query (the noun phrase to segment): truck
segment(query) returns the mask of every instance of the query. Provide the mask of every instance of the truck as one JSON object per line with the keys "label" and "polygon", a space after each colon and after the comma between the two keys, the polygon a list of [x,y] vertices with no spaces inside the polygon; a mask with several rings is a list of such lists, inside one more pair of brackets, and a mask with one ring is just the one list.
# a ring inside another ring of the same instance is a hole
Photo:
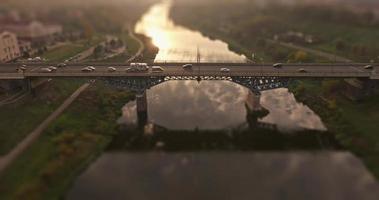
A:
{"label": "truck", "polygon": [[130,63],[130,67],[125,70],[128,72],[145,72],[149,70],[149,68],[147,64],[148,63]]}

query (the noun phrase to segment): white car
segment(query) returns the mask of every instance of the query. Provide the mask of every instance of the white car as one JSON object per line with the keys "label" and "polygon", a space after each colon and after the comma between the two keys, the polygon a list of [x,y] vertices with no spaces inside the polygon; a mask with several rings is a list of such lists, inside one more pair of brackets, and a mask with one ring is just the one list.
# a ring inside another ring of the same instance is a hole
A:
{"label": "white car", "polygon": [[281,63],[280,63],[273,64],[273,67],[276,68],[282,68],[283,66],[283,64]]}
{"label": "white car", "polygon": [[181,67],[186,70],[191,70],[193,66],[192,64],[186,64]]}
{"label": "white car", "polygon": [[91,71],[95,71],[97,69],[95,67],[91,66],[87,66],[87,68],[93,70]]}
{"label": "white car", "polygon": [[39,71],[43,73],[50,73],[54,70],[52,70],[48,68],[41,68]]}
{"label": "white car", "polygon": [[84,68],[82,68],[81,71],[84,72],[90,72],[95,71],[90,68],[86,67]]}
{"label": "white car", "polygon": [[368,65],[363,68],[367,70],[372,70],[373,69],[373,65]]}
{"label": "white car", "polygon": [[159,73],[164,71],[164,69],[162,67],[158,66],[152,66],[151,69],[152,69],[152,73]]}
{"label": "white car", "polygon": [[297,72],[302,73],[306,73],[307,71],[303,68],[301,68],[297,70],[299,71]]}
{"label": "white car", "polygon": [[222,68],[221,67],[220,72],[226,73],[230,72],[230,69],[228,68]]}
{"label": "white car", "polygon": [[57,67],[51,66],[47,68],[51,70],[53,71],[56,71],[57,69]]}
{"label": "white car", "polygon": [[118,70],[114,67],[108,67],[107,70],[108,68],[108,72],[114,72]]}
{"label": "white car", "polygon": [[59,67],[64,67],[68,66],[64,63],[60,63],[56,65],[58,66],[57,67],[61,68]]}

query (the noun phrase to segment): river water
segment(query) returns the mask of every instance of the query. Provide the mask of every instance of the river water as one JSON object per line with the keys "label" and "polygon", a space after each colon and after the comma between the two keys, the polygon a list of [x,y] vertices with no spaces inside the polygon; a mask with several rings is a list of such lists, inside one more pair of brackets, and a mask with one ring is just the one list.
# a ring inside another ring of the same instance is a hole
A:
{"label": "river water", "polygon": [[[324,150],[324,144],[317,139],[318,150],[309,152],[305,151],[292,150],[292,142],[276,142],[303,129],[318,130],[321,137],[326,129],[320,118],[306,106],[296,100],[286,88],[263,92],[260,101],[261,105],[269,111],[268,115],[257,119],[258,123],[274,124],[278,133],[269,133],[274,135],[272,140],[265,139],[261,141],[272,144],[269,152],[253,150],[257,147],[249,147],[250,151],[226,151],[217,149],[218,142],[204,142],[203,137],[195,148],[166,151],[158,150],[170,145],[168,140],[142,139],[154,144],[152,148],[145,148],[142,152],[132,148],[123,148],[106,152],[79,177],[68,194],[67,199],[225,199],[375,199],[379,194],[378,184],[358,159],[348,152],[339,152],[332,149]],[[249,95],[248,89],[228,81],[170,81],[151,88],[146,94],[148,107],[147,114],[148,127],[158,126],[170,133],[170,130],[186,130],[190,132],[186,135],[170,135],[176,140],[187,145],[183,138],[189,138],[196,144],[197,140],[187,136],[191,131],[208,130],[233,130],[241,128],[249,133],[248,111],[245,105]],[[199,53],[203,62],[244,62],[246,58],[229,50],[227,44],[218,40],[211,40],[200,33],[175,24],[169,17],[171,1],[164,1],[153,6],[136,25],[135,32],[150,36],[154,43],[160,49],[155,61],[178,61],[185,62],[196,61]],[[138,123],[136,102],[129,102],[122,108],[123,115],[118,122],[127,126]],[[264,136],[256,129],[252,130],[254,137],[248,134],[242,142],[231,142],[230,146],[249,143],[251,139],[256,146]],[[216,146],[211,152],[196,148],[205,146]],[[128,137],[127,144],[138,143],[136,137]],[[295,143],[295,146],[301,146],[303,142]],[[277,143],[282,146],[276,148]],[[130,134],[126,131],[124,135]]]}

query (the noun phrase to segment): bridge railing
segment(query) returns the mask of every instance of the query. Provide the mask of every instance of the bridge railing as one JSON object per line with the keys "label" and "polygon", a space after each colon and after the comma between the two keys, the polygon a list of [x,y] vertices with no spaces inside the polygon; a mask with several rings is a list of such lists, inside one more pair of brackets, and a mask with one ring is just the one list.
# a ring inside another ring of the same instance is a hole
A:
{"label": "bridge railing", "polygon": [[184,71],[176,72],[150,73],[137,73],[115,72],[70,72],[66,72],[54,72],[50,73],[34,72],[28,72],[24,74],[13,73],[1,74],[0,73],[0,77],[58,77],[151,77],[174,76],[221,76],[238,77],[242,76],[265,77],[317,77],[334,77],[338,78],[340,77],[344,78],[351,77],[370,77],[375,76],[369,72],[310,72],[306,73],[296,72],[282,72],[278,71],[272,72],[252,72],[248,71],[244,72],[232,72],[228,73],[218,72],[182,72]]}

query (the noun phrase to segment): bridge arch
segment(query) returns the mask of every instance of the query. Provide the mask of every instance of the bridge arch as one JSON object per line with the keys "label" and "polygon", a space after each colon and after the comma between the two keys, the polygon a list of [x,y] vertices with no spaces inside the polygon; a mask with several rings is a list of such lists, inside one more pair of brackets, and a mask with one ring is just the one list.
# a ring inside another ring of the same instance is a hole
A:
{"label": "bridge arch", "polygon": [[204,80],[227,81],[233,82],[247,88],[251,91],[256,94],[260,94],[262,91],[274,89],[288,87],[288,79],[280,77],[266,77],[244,76],[151,76],[149,77],[123,78],[105,78],[104,81],[109,85],[116,88],[125,89],[134,92],[138,95],[142,95],[146,90],[151,88],[162,83],[173,80],[195,80],[199,81]]}

